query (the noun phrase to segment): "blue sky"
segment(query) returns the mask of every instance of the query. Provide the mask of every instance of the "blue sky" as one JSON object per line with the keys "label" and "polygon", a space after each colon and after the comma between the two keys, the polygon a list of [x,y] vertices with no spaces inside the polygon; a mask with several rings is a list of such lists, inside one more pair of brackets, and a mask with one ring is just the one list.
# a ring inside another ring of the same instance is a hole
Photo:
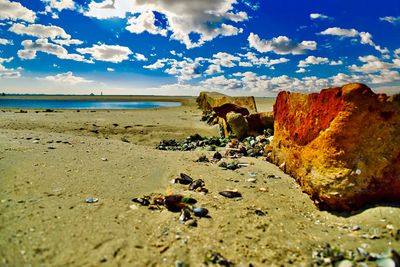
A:
{"label": "blue sky", "polygon": [[291,0],[269,1],[231,0],[63,0],[0,0],[0,92],[13,93],[82,94],[140,94],[197,95],[200,91],[211,90],[236,95],[274,96],[281,90],[286,90],[310,93],[325,88],[352,82],[366,83],[377,92],[400,93],[400,2],[396,0],[345,0]]}

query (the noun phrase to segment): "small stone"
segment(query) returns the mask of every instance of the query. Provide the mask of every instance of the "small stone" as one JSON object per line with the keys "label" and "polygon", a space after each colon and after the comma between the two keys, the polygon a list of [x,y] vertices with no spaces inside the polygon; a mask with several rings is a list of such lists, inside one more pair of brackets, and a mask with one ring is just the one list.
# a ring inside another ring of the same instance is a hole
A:
{"label": "small stone", "polygon": [[351,227],[351,231],[357,231],[361,229],[362,228],[358,225],[355,225]]}
{"label": "small stone", "polygon": [[237,191],[221,191],[223,192],[219,192],[219,194],[225,197],[230,198],[237,198],[242,197],[241,193]]}
{"label": "small stone", "polygon": [[106,158],[101,158],[102,161],[108,161],[108,159]]}
{"label": "small stone", "polygon": [[98,198],[90,197],[88,199],[87,197],[85,201],[87,202],[85,203],[97,203],[98,202]]}
{"label": "small stone", "polygon": [[245,181],[248,182],[254,183],[258,180],[254,178],[250,178]]}
{"label": "small stone", "polygon": [[258,189],[260,190],[258,191],[263,192],[268,192],[269,191],[268,188],[262,187]]}
{"label": "small stone", "polygon": [[384,258],[386,259],[379,259],[375,261],[377,262],[375,262],[378,267],[396,267],[396,264],[394,260],[389,258]]}
{"label": "small stone", "polygon": [[188,219],[190,220],[187,220],[184,224],[191,227],[197,227],[198,223],[197,225],[197,220],[193,219]]}
{"label": "small stone", "polygon": [[32,143],[36,144],[39,143],[39,140],[34,140]]}

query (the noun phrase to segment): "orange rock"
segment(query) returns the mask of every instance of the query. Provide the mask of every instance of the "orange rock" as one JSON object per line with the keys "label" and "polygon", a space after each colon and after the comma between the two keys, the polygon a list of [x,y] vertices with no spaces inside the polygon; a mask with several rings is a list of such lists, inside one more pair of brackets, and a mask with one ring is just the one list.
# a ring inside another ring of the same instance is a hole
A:
{"label": "orange rock", "polygon": [[279,93],[274,108],[274,139],[272,145],[271,161],[279,166],[284,166],[284,171],[293,176],[320,208],[340,211],[357,209],[366,204],[388,201],[400,202],[400,95],[389,97],[383,94],[375,94],[367,86],[360,84],[349,84],[342,87],[326,89],[317,94],[304,94],[284,92]]}

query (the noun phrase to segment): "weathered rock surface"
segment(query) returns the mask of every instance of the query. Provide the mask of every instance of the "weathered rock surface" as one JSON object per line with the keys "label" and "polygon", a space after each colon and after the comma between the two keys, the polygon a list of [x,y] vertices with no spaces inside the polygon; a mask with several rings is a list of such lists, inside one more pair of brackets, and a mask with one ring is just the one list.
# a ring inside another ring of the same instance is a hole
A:
{"label": "weathered rock surface", "polygon": [[240,107],[245,108],[251,113],[257,112],[255,100],[253,96],[245,97],[232,97],[222,94],[215,92],[201,92],[199,96],[197,97],[196,101],[200,109],[204,112],[212,112],[214,107],[219,107],[225,104],[234,104]]}
{"label": "weathered rock surface", "polygon": [[248,123],[244,116],[239,113],[231,112],[226,115],[226,119],[227,123],[231,129],[235,136],[241,139],[247,136],[248,130]]}
{"label": "weathered rock surface", "polygon": [[255,135],[262,134],[264,130],[269,129],[273,130],[274,128],[274,121],[273,112],[257,112],[259,113],[249,114],[246,118],[246,119],[248,123],[248,134],[251,135]]}
{"label": "weathered rock surface", "polygon": [[279,93],[274,108],[274,129],[275,133],[271,158],[272,162],[281,167],[289,174],[294,177],[320,208],[339,211],[346,211],[358,209],[367,204],[387,201],[394,202],[400,202],[400,96],[389,97],[382,94],[375,94],[367,86],[360,84],[349,84],[342,87],[322,90],[319,94],[303,94],[284,92]]}

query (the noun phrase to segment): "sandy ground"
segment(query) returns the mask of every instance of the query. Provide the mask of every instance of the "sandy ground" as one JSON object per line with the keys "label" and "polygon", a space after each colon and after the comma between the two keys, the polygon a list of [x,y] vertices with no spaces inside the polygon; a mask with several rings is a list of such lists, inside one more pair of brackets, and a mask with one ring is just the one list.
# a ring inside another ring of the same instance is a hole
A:
{"label": "sandy ground", "polygon": [[[233,171],[220,169],[216,164],[194,162],[201,155],[212,156],[213,152],[205,151],[180,152],[155,150],[155,145],[162,139],[173,138],[180,139],[195,133],[208,136],[217,135],[217,129],[200,122],[200,111],[195,108],[194,99],[186,98],[182,107],[150,110],[111,111],[65,110],[52,113],[37,112],[30,110],[26,113],[14,113],[18,110],[7,109],[0,113],[0,266],[175,266],[177,261],[192,266],[204,266],[205,255],[210,251],[218,252],[238,266],[310,266],[312,250],[327,243],[345,249],[354,249],[361,246],[372,252],[383,252],[390,248],[400,249],[400,244],[391,234],[392,229],[400,229],[400,209],[395,207],[373,207],[351,214],[335,214],[318,210],[291,177],[284,174],[275,166],[266,162],[263,158],[243,158],[239,161],[252,165]],[[199,218],[197,228],[178,223],[179,214],[163,210],[150,210],[145,207],[130,208],[132,198],[152,193],[176,193],[195,198],[200,206],[209,209],[210,218]],[[187,186],[168,183],[182,172],[204,180],[210,192],[204,195],[186,190]],[[244,196],[240,199],[227,199],[217,193],[226,189],[238,189]],[[257,99],[262,110],[271,110],[271,99]],[[88,197],[96,197],[100,201],[91,205],[84,201]],[[247,181],[254,172],[256,180],[253,184]],[[264,211],[265,216],[256,215],[256,210]],[[277,178],[268,178],[272,173]]]}

